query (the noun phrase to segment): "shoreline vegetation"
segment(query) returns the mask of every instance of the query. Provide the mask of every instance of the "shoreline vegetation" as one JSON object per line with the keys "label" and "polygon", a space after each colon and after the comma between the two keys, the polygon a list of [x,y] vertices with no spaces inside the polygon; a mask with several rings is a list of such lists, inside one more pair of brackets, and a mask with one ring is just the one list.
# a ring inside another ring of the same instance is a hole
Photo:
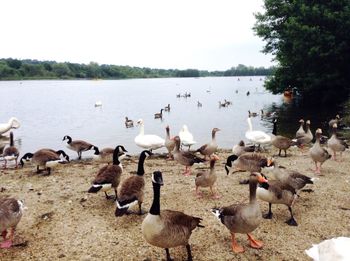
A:
{"label": "shoreline vegetation", "polygon": [[214,77],[237,76],[267,76],[272,75],[274,68],[270,68],[246,66],[241,64],[224,71],[212,71],[192,69],[181,70],[177,69],[156,69],[144,67],[140,67],[100,64],[93,62],[87,64],[83,64],[67,62],[43,61],[27,59],[23,60],[8,58],[0,60],[0,80],[29,80],[78,79],[123,79],[146,78],[163,78],[186,77]]}

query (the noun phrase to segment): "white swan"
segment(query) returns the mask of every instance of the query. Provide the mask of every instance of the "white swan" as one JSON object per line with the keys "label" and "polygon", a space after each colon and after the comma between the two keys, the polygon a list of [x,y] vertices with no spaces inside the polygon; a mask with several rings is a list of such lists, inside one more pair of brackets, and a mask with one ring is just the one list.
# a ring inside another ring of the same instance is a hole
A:
{"label": "white swan", "polygon": [[17,118],[13,117],[11,117],[7,123],[4,123],[0,124],[0,135],[8,131],[12,128],[16,129],[20,127],[20,123]]}
{"label": "white swan", "polygon": [[249,141],[255,144],[262,145],[263,145],[267,144],[271,142],[271,136],[270,136],[264,132],[259,130],[253,130],[252,126],[251,119],[249,116],[247,120],[249,128],[247,132],[246,130],[245,136]]}
{"label": "white swan", "polygon": [[182,129],[180,130],[179,135],[181,142],[182,145],[184,146],[188,146],[189,148],[193,145],[196,144],[196,140],[195,142],[192,133],[189,132],[187,125],[183,125]]}
{"label": "white swan", "polygon": [[348,237],[336,237],[338,238],[334,238],[327,240],[323,241],[320,243],[316,245],[314,244],[310,249],[306,250],[305,251],[307,255],[311,257],[314,261],[328,260],[337,261],[343,261],[350,260],[350,251],[348,250],[350,245],[350,238]]}
{"label": "white swan", "polygon": [[145,135],[144,132],[144,123],[142,119],[139,119],[137,122],[138,125],[140,125],[140,131],[139,135],[136,136],[134,140],[137,146],[138,146],[145,149],[151,150],[155,150],[157,149],[165,146],[165,140],[162,138],[156,135],[150,135],[152,134]]}

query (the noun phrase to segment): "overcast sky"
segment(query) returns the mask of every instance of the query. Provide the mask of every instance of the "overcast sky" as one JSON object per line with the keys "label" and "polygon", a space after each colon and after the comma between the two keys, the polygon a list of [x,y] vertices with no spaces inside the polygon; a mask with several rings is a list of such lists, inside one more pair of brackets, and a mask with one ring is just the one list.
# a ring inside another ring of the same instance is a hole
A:
{"label": "overcast sky", "polygon": [[263,0],[137,0],[0,0],[0,11],[1,36],[0,45],[0,58],[6,58],[50,60],[61,62],[88,63],[92,61],[101,64],[125,65],[168,69],[173,68],[180,69],[225,70],[239,64],[268,67],[272,65],[272,56],[261,53],[264,43],[261,39],[254,35],[252,28],[255,22],[254,13],[262,10]]}

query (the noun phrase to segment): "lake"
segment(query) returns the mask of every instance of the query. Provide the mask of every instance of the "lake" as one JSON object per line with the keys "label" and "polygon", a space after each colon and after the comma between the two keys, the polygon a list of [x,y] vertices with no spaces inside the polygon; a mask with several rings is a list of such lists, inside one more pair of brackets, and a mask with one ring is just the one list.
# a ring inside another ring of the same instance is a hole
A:
{"label": "lake", "polygon": [[[171,136],[177,135],[183,124],[186,124],[197,142],[196,148],[210,141],[212,128],[217,127],[221,129],[217,134],[217,140],[220,148],[230,148],[244,138],[244,134],[248,127],[246,121],[249,110],[253,112],[268,111],[274,111],[278,113],[280,134],[287,135],[293,137],[298,127],[298,121],[301,116],[311,120],[313,129],[324,126],[327,121],[341,111],[340,107],[328,108],[317,108],[301,109],[295,101],[290,102],[284,100],[282,95],[274,95],[264,89],[263,85],[265,77],[222,77],[112,80],[61,80],[17,81],[0,81],[0,123],[6,123],[12,115],[20,120],[21,127],[13,131],[15,136],[16,144],[20,150],[22,155],[27,152],[33,152],[41,148],[65,149],[68,154],[76,158],[76,153],[66,149],[66,142],[62,142],[63,136],[70,135],[73,139],[80,139],[85,140],[97,146],[101,149],[105,147],[114,147],[119,144],[123,144],[130,154],[136,154],[142,151],[134,142],[134,138],[139,134],[139,127],[126,128],[124,123],[126,115],[136,123],[137,119],[143,118],[145,124],[145,134],[157,134],[165,139],[165,127],[169,124]],[[253,128],[271,132],[272,126],[271,119],[262,119],[258,116],[253,119]],[[163,120],[154,119],[154,115],[168,104],[171,108],[170,112],[163,112]],[[219,108],[219,102],[225,99],[233,102],[231,106]],[[191,97],[185,98],[176,98],[177,93],[183,94],[191,92]],[[95,107],[95,101],[101,101],[103,106]],[[93,152],[83,153],[85,157],[93,154]],[[197,107],[197,101],[203,103],[202,107]],[[159,153],[166,150],[160,148]]]}

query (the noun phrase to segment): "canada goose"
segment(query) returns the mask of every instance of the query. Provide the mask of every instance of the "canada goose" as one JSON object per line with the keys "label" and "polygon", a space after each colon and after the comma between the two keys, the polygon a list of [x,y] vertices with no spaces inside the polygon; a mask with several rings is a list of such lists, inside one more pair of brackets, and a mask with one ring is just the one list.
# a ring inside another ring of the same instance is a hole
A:
{"label": "canada goose", "polygon": [[299,120],[300,125],[299,128],[296,132],[296,137],[299,137],[305,135],[306,133],[304,129],[304,120],[302,119]]}
{"label": "canada goose", "polygon": [[13,132],[10,132],[10,146],[5,149],[2,156],[4,157],[5,163],[4,167],[6,170],[7,165],[7,161],[11,160],[15,160],[16,166],[17,169],[18,165],[18,161],[19,153],[18,149],[14,146],[14,143]]}
{"label": "canada goose", "polygon": [[289,149],[291,145],[296,145],[296,142],[295,142],[288,138],[280,135],[277,135],[277,119],[274,119],[273,122],[273,129],[271,137],[271,144],[278,149],[279,149],[279,152],[278,156],[281,156],[281,152],[283,149],[285,153],[284,157],[287,157],[287,149]]}
{"label": "canada goose", "polygon": [[243,140],[242,139],[239,143],[233,146],[232,151],[233,154],[239,157],[241,155],[247,152],[254,152],[255,150],[255,149],[254,145],[250,146],[245,146],[245,144]]}
{"label": "canada goose", "polygon": [[145,150],[140,153],[138,164],[137,174],[129,177],[122,182],[118,191],[118,196],[116,202],[117,206],[115,212],[115,216],[121,216],[128,213],[128,208],[133,205],[137,202],[139,207],[139,211],[138,214],[140,215],[144,214],[141,207],[143,202],[145,182],[144,179],[144,162],[147,156],[152,155],[152,151]]}
{"label": "canada goose", "polygon": [[189,239],[193,230],[197,227],[205,227],[200,224],[202,219],[198,217],[190,216],[178,211],[170,210],[160,210],[160,188],[163,184],[162,173],[158,171],[155,171],[152,176],[153,192],[154,193],[152,205],[147,215],[144,219],[141,227],[143,236],[148,243],[157,247],[164,248],[166,252],[166,260],[171,261],[169,250],[169,248],[180,246],[186,246],[188,256],[188,260],[192,260],[192,255],[189,243]]}
{"label": "canada goose", "polygon": [[296,139],[293,139],[294,143],[295,142],[302,148],[306,145],[310,143],[313,139],[313,135],[310,129],[310,124],[311,124],[310,120],[307,120],[306,123],[306,130],[305,134],[299,135],[301,136],[297,136]]}
{"label": "canada goose", "polygon": [[263,145],[269,144],[271,142],[271,138],[269,135],[262,131],[258,130],[253,130],[252,126],[251,119],[249,116],[247,119],[248,125],[248,129],[245,134],[245,136],[248,140],[254,144],[258,144],[258,146]]}
{"label": "canada goose", "polygon": [[248,116],[250,117],[254,117],[258,116],[258,113],[254,112],[251,112],[249,109],[248,112]]}
{"label": "canada goose", "polygon": [[278,180],[283,183],[290,186],[295,189],[296,193],[297,192],[301,189],[308,184],[313,184],[314,179],[316,178],[311,178],[305,175],[304,175],[297,171],[284,168],[284,167],[278,165],[278,163],[269,158],[268,161],[268,168],[266,168],[273,176],[276,180]]}
{"label": "canada goose", "polygon": [[197,102],[197,107],[202,107],[202,103],[198,101]]}
{"label": "canada goose", "polygon": [[20,127],[21,126],[20,123],[17,118],[13,117],[12,117],[7,121],[9,122],[0,124],[0,135],[2,135],[2,134],[7,132],[8,131],[13,128],[16,129]]}
{"label": "canada goose", "polygon": [[133,120],[128,119],[128,117],[125,117],[125,124],[126,128],[134,127],[134,125]]}
{"label": "canada goose", "polygon": [[196,189],[196,193],[197,197],[202,197],[202,195],[200,191],[199,192],[199,187],[209,187],[213,198],[216,199],[220,198],[220,197],[217,192],[215,193],[214,194],[213,187],[217,179],[217,176],[215,170],[215,162],[220,158],[214,154],[212,155],[210,162],[210,170],[208,171],[201,171],[196,174],[195,183]]}
{"label": "canada goose", "polygon": [[294,202],[297,197],[297,195],[294,189],[286,184],[276,180],[271,181],[267,181],[259,184],[257,190],[257,194],[258,198],[269,203],[269,212],[262,216],[267,219],[272,219],[273,214],[271,210],[272,204],[283,204],[287,206],[289,210],[291,217],[290,219],[286,221],[287,225],[296,226],[298,225],[293,216],[292,209]]}
{"label": "canada goose", "polygon": [[[15,230],[22,217],[23,211],[25,208],[23,202],[14,198],[8,197],[3,197],[3,195],[0,199],[0,229],[4,241],[0,244],[0,248],[10,248],[13,243]],[[7,239],[8,228],[9,230],[10,228],[9,239]]]}
{"label": "canada goose", "polygon": [[44,167],[47,171],[48,176],[51,172],[51,168],[55,166],[59,163],[63,163],[64,161],[59,157],[62,156],[64,157],[66,162],[69,161],[69,156],[62,150],[55,151],[51,149],[40,149],[33,154],[33,153],[26,153],[20,160],[20,164],[23,168],[24,164],[24,160],[28,161],[28,160],[32,159],[31,160],[37,167],[37,173],[41,173],[40,167]]}
{"label": "canada goose", "polygon": [[121,160],[127,155],[122,151],[121,152],[119,148],[123,146],[118,146],[114,149],[113,154],[113,165],[107,165],[103,167],[98,171],[97,175],[92,183],[92,185],[88,191],[88,193],[96,193],[101,190],[105,192],[105,195],[108,200],[112,197],[108,196],[107,191],[108,191],[113,188],[115,192],[115,196],[117,199],[117,188],[120,182],[121,175],[123,170],[123,168],[121,164]]}
{"label": "canada goose", "polygon": [[173,155],[175,160],[182,165],[186,166],[185,167],[185,172],[183,173],[186,177],[187,176],[191,174],[191,169],[190,167],[195,163],[200,163],[205,161],[206,160],[202,159],[187,151],[180,151],[180,138],[179,136],[175,136],[174,138],[175,142],[175,148],[173,151]]}
{"label": "canada goose", "polygon": [[336,119],[331,119],[328,124],[329,124],[329,128],[333,128],[334,123],[336,123],[338,125],[340,121],[341,120],[339,115],[337,114],[335,118]]}
{"label": "canada goose", "polygon": [[268,162],[266,157],[262,155],[254,153],[245,153],[238,157],[237,155],[230,155],[227,159],[225,166],[225,168],[227,175],[231,172],[234,173],[239,171],[260,172],[262,168],[267,167]]}
{"label": "canada goose", "polygon": [[342,152],[346,151],[344,150],[350,147],[342,140],[337,137],[337,123],[334,123],[333,126],[332,130],[333,132],[331,138],[327,141],[327,145],[333,152],[333,156],[334,160],[338,160],[336,158],[336,152],[340,152],[340,158],[342,158]]}
{"label": "canada goose", "polygon": [[244,252],[244,248],[237,244],[235,237],[235,233],[247,234],[248,238],[251,247],[259,249],[263,247],[263,243],[260,241],[254,239],[250,233],[256,229],[260,224],[262,217],[261,211],[258,203],[256,197],[257,184],[263,182],[268,181],[259,173],[253,172],[255,173],[251,173],[249,181],[249,189],[250,193],[249,198],[249,204],[233,204],[227,207],[215,208],[212,209],[212,213],[228,228],[231,234],[232,242],[232,248],[235,253],[240,253]]}
{"label": "canada goose", "polygon": [[[111,148],[105,148],[101,150],[99,150],[99,148],[95,146],[93,147],[94,151],[93,160],[101,162],[109,163],[113,162],[113,156],[115,149]],[[121,145],[119,145],[116,147],[119,153],[128,151]]]}
{"label": "canada goose", "polygon": [[70,150],[76,151],[78,155],[78,158],[80,161],[82,154],[83,153],[81,152],[90,150],[94,148],[94,145],[82,140],[73,140],[72,142],[72,138],[70,136],[66,135],[67,136],[64,136],[62,141],[67,140],[67,148],[72,149]]}
{"label": "canada goose", "polygon": [[169,125],[166,126],[166,130],[165,147],[167,148],[168,152],[168,159],[169,159],[173,158],[172,153],[173,149],[174,151],[175,146],[175,142],[173,138],[170,138],[170,130]]}
{"label": "canada goose", "polygon": [[159,113],[155,113],[154,116],[155,119],[162,118],[162,113],[164,109],[161,109]]}
{"label": "canada goose", "polygon": [[[312,147],[310,148],[309,153],[310,156],[314,162],[316,167],[315,172],[315,173],[320,174],[321,174],[321,167],[324,162],[328,159],[332,157],[331,156],[326,149],[322,148],[320,144],[320,138],[322,134],[322,130],[319,128],[318,128],[315,135],[316,137],[316,141]],[[318,166],[318,162],[320,163],[319,168]]]}
{"label": "canada goose", "polygon": [[169,103],[166,107],[165,105],[164,111],[168,111],[169,113],[170,109],[170,105]]}
{"label": "canada goose", "polygon": [[188,125],[183,125],[182,129],[180,130],[179,135],[181,141],[181,145],[186,146],[188,146],[188,150],[190,150],[190,147],[196,143],[192,134],[189,130],[187,126]]}
{"label": "canada goose", "polygon": [[195,150],[206,157],[204,158],[207,158],[214,153],[215,153],[218,147],[216,140],[216,132],[220,131],[220,129],[218,128],[213,128],[212,131],[212,138],[211,142],[206,144],[202,146],[199,149]]}
{"label": "canada goose", "polygon": [[144,123],[142,119],[138,119],[137,123],[140,127],[140,131],[138,135],[135,137],[134,141],[136,144],[138,146],[144,149],[151,150],[151,151],[154,150],[164,147],[165,140],[162,138],[156,135],[149,134],[145,135],[144,132]]}

